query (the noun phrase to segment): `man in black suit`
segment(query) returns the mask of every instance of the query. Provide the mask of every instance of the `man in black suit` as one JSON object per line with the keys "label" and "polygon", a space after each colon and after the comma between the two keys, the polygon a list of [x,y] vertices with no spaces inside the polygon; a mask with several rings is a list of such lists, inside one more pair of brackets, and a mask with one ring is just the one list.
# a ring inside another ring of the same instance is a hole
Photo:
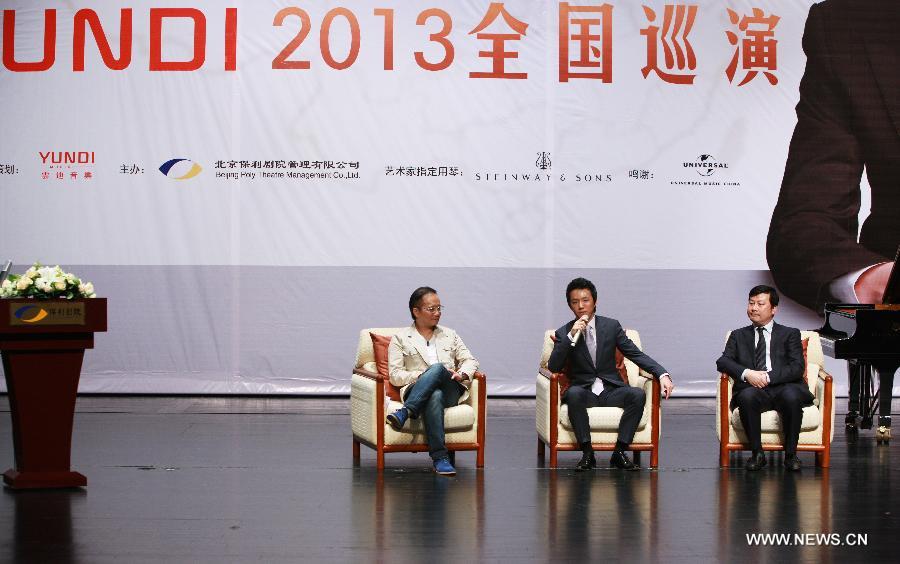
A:
{"label": "man in black suit", "polygon": [[[777,286],[787,295],[810,308],[820,309],[826,301],[880,303],[891,269],[890,262],[900,242],[900,56],[900,4],[895,0],[828,0],[811,6],[802,41],[808,64],[800,84],[800,99],[796,109],[798,119],[791,143],[780,193],[771,221],[767,243],[767,259]],[[858,216],[861,205],[860,179],[864,168],[871,188],[871,212],[858,234]]]}
{"label": "man in black suit", "polygon": [[747,470],[755,471],[766,465],[761,442],[761,413],[774,409],[781,417],[784,433],[785,467],[793,472],[801,469],[801,463],[795,452],[801,428],[803,406],[812,405],[813,397],[804,380],[805,367],[799,330],[775,323],[774,318],[779,301],[778,292],[770,286],[760,285],[750,289],[747,312],[752,324],[733,331],[728,338],[724,352],[716,364],[719,371],[727,374],[733,379],[731,410],[738,408],[742,425],[751,443],[752,454],[745,466]]}
{"label": "man in black suit", "polygon": [[627,385],[621,378],[616,368],[615,352],[617,347],[624,356],[661,381],[667,399],[674,388],[671,377],[664,368],[638,348],[626,335],[618,320],[596,315],[597,290],[592,282],[583,278],[576,278],[569,283],[566,290],[567,303],[577,318],[557,330],[555,344],[548,361],[548,367],[555,372],[563,371],[568,364],[568,378],[570,383],[561,400],[568,405],[569,416],[577,440],[584,454],[574,470],[582,471],[597,467],[593,451],[587,409],[591,407],[619,407],[623,409],[618,431],[618,439],[610,461],[611,466],[627,470],[638,469],[625,452],[636,432],[646,400],[643,389]]}

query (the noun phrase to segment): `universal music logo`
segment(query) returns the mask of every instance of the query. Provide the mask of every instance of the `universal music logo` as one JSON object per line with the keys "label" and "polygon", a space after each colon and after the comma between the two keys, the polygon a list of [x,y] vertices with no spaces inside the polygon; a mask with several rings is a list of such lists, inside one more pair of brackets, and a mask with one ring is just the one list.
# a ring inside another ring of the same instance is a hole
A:
{"label": "universal music logo", "polygon": [[686,172],[690,170],[698,176],[691,174],[685,177],[669,181],[670,185],[731,188],[741,187],[741,182],[731,176],[731,171],[727,162],[718,159],[710,154],[701,154],[692,161],[686,161],[682,163],[682,171]]}
{"label": "universal music logo", "polygon": [[559,182],[611,182],[613,177],[610,173],[594,171],[578,171],[575,175],[564,172],[554,175],[549,172],[552,168],[552,160],[551,153],[546,151],[537,152],[533,170],[524,167],[520,170],[496,172],[488,171],[474,173],[475,181],[494,182],[511,182],[524,183]]}
{"label": "universal music logo", "polygon": [[728,163],[717,161],[714,156],[707,154],[700,154],[694,162],[684,162],[683,167],[694,169],[700,176],[709,177],[714,175],[717,170],[722,169],[728,169]]}

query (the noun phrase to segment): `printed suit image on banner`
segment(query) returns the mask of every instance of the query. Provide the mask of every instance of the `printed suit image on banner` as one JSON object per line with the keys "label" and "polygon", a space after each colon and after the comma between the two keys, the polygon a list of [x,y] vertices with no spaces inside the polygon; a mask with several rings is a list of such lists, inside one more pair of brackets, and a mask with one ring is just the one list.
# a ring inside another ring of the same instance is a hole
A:
{"label": "printed suit image on banner", "polygon": [[[572,320],[563,292],[569,280],[582,275],[598,285],[598,313],[639,331],[644,345],[672,374],[682,395],[713,395],[726,331],[743,322],[748,288],[773,281],[785,293],[778,322],[807,330],[822,325],[818,312],[829,288],[863,289],[897,247],[898,116],[896,72],[896,42],[882,41],[895,27],[897,9],[885,1],[877,22],[850,3],[809,1],[575,2],[461,0],[286,3],[285,2],[96,2],[89,6],[4,2],[0,102],[5,110],[0,145],[1,259],[12,258],[19,273],[36,260],[79,273],[109,300],[109,328],[86,359],[80,391],[126,393],[347,394],[360,329],[408,325],[407,297],[419,285],[436,288],[446,309],[440,322],[459,332],[482,365],[491,395],[533,395],[544,332]],[[827,366],[845,390],[842,361]]]}

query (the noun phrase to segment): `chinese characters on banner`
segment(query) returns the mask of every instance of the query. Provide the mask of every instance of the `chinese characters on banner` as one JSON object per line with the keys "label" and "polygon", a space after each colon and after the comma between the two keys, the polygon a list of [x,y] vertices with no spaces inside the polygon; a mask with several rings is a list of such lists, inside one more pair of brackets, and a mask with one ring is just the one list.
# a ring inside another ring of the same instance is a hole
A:
{"label": "chinese characters on banner", "polygon": [[[697,11],[697,5],[666,5],[664,10],[662,34],[658,26],[653,25],[656,21],[656,14],[650,7],[643,6],[646,17],[650,25],[639,33],[647,38],[647,65],[641,70],[644,78],[654,71],[662,81],[674,84],[693,84],[696,74],[683,72],[696,70],[696,57],[688,36],[693,26]],[[658,48],[661,43],[663,49],[665,70],[659,68],[658,55]]]}
{"label": "chinese characters on banner", "polygon": [[[343,6],[328,10],[318,23],[300,6],[280,8],[272,20],[272,27],[284,27],[294,34],[270,63],[273,70],[309,71],[313,68],[308,53],[317,47],[306,42],[312,30],[319,26],[318,50],[322,63],[338,72],[352,68],[359,59],[363,29],[373,21],[382,26],[384,71],[394,71],[395,9],[376,7],[369,18]],[[206,64],[206,51],[216,40],[225,42],[224,71],[238,71],[238,8],[226,8],[224,35],[219,39],[208,29],[206,12],[198,9],[150,8],[149,71],[197,71]],[[610,3],[579,5],[558,1],[558,81],[563,84],[577,78],[613,83],[613,55],[614,5]],[[701,56],[696,53],[689,37],[701,10],[697,5],[675,3],[659,6],[641,5],[646,27],[630,31],[646,38],[646,63],[640,70],[645,80],[657,80],[676,85],[694,85]],[[490,2],[478,24],[467,33],[467,53],[475,53],[482,67],[467,73],[470,79],[524,80],[530,75],[516,64],[530,25],[503,2]],[[733,46],[733,54],[725,72],[728,83],[745,86],[761,72],[771,86],[778,83],[776,27],[781,17],[752,6],[748,14],[724,7],[731,27],[724,30],[723,47]],[[144,37],[133,30],[133,8],[122,8],[117,31],[113,21],[101,22],[95,10],[84,8],[74,13],[72,71],[85,71],[85,49],[89,41],[95,42],[105,66],[114,71],[126,70],[132,63],[133,43]],[[16,10],[3,10],[3,67],[12,72],[43,72],[56,63],[57,9],[45,9],[43,30],[44,56],[40,61],[21,62],[16,54]],[[418,67],[431,73],[446,70],[454,63],[458,51],[450,37],[454,16],[441,8],[428,8],[419,13],[414,25],[429,28],[427,42],[441,48],[444,57],[428,59],[422,49],[411,53]],[[194,37],[192,42],[179,38],[184,45],[192,45],[190,61],[164,61],[162,29],[165,21],[192,20]],[[114,58],[108,41],[118,31],[120,57]],[[335,56],[333,43],[346,43],[348,52],[341,60]],[[703,13],[720,13],[721,8],[705,8]],[[635,9],[629,4],[618,9]]]}
{"label": "chinese characters on banner", "polygon": [[733,82],[740,60],[740,68],[747,72],[738,86],[749,83],[761,70],[771,85],[777,84],[778,80],[772,71],[777,70],[777,42],[774,38],[774,29],[780,18],[774,15],[765,16],[763,11],[757,8],[753,8],[753,16],[741,16],[735,11],[728,9],[729,19],[744,35],[742,39],[733,31],[726,32],[729,42],[735,46],[735,52],[726,72],[729,82]]}
{"label": "chinese characters on banner", "polygon": [[[568,2],[558,2],[558,79],[562,84],[574,79],[591,79],[606,83],[613,83],[613,5],[608,3],[596,5],[574,5]],[[653,7],[641,5],[648,25],[638,32],[646,38],[646,65],[640,70],[646,80],[653,73],[657,79],[676,85],[692,85],[697,76],[698,59],[689,37],[699,12],[698,5],[665,4],[659,16]],[[738,68],[746,73],[738,86],[746,85],[761,71],[772,85],[777,84],[777,41],[774,37],[779,16],[765,14],[763,10],[753,7],[751,15],[742,15],[727,7],[729,19],[736,29],[725,30],[727,41],[736,48],[725,75],[732,84]],[[526,40],[529,25],[507,9],[504,2],[491,2],[480,22],[469,33],[481,44],[476,56],[488,62],[485,69],[467,73],[471,79],[528,79],[528,72],[510,70],[507,63],[520,57],[516,47]],[[420,68],[430,71],[440,71],[449,68],[455,57],[456,49],[449,36],[453,23],[451,15],[443,10],[430,7],[419,14],[415,24],[422,26],[431,18],[438,18],[443,28],[429,35],[429,41],[438,43],[446,54],[440,62],[428,62],[421,50],[413,53]],[[302,8],[284,8],[276,17],[273,25],[281,26],[287,15],[299,16],[302,27],[299,42],[292,42],[272,64],[275,69],[297,68],[310,69],[309,61],[290,61],[286,58],[299,47],[312,25],[310,17]],[[384,18],[384,70],[393,70],[394,10],[378,7],[373,14]],[[337,14],[351,22],[351,42],[354,60],[359,43],[357,19],[348,9],[328,11],[323,22],[323,33]],[[336,69],[347,69],[353,62],[341,66],[333,64],[327,35],[320,39],[322,57],[329,66]]]}

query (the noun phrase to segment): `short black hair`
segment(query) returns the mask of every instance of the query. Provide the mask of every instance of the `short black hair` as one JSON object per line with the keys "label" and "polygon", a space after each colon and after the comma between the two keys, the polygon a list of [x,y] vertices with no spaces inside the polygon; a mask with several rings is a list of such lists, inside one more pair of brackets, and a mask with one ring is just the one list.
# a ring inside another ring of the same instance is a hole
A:
{"label": "short black hair", "polygon": [[779,303],[779,295],[776,289],[770,286],[766,285],[758,285],[750,289],[748,299],[758,295],[764,293],[769,295],[769,301],[773,307],[777,307]]}
{"label": "short black hair", "polygon": [[566,291],[566,303],[569,302],[571,292],[574,290],[581,290],[585,289],[590,291],[593,299],[596,303],[597,297],[597,291],[595,285],[588,279],[581,277],[573,279],[567,286]]}
{"label": "short black hair", "polygon": [[413,308],[418,307],[424,297],[429,294],[437,294],[436,290],[432,288],[427,286],[423,286],[418,288],[414,290],[409,299],[409,308],[411,316],[415,321],[415,317],[413,314]]}

